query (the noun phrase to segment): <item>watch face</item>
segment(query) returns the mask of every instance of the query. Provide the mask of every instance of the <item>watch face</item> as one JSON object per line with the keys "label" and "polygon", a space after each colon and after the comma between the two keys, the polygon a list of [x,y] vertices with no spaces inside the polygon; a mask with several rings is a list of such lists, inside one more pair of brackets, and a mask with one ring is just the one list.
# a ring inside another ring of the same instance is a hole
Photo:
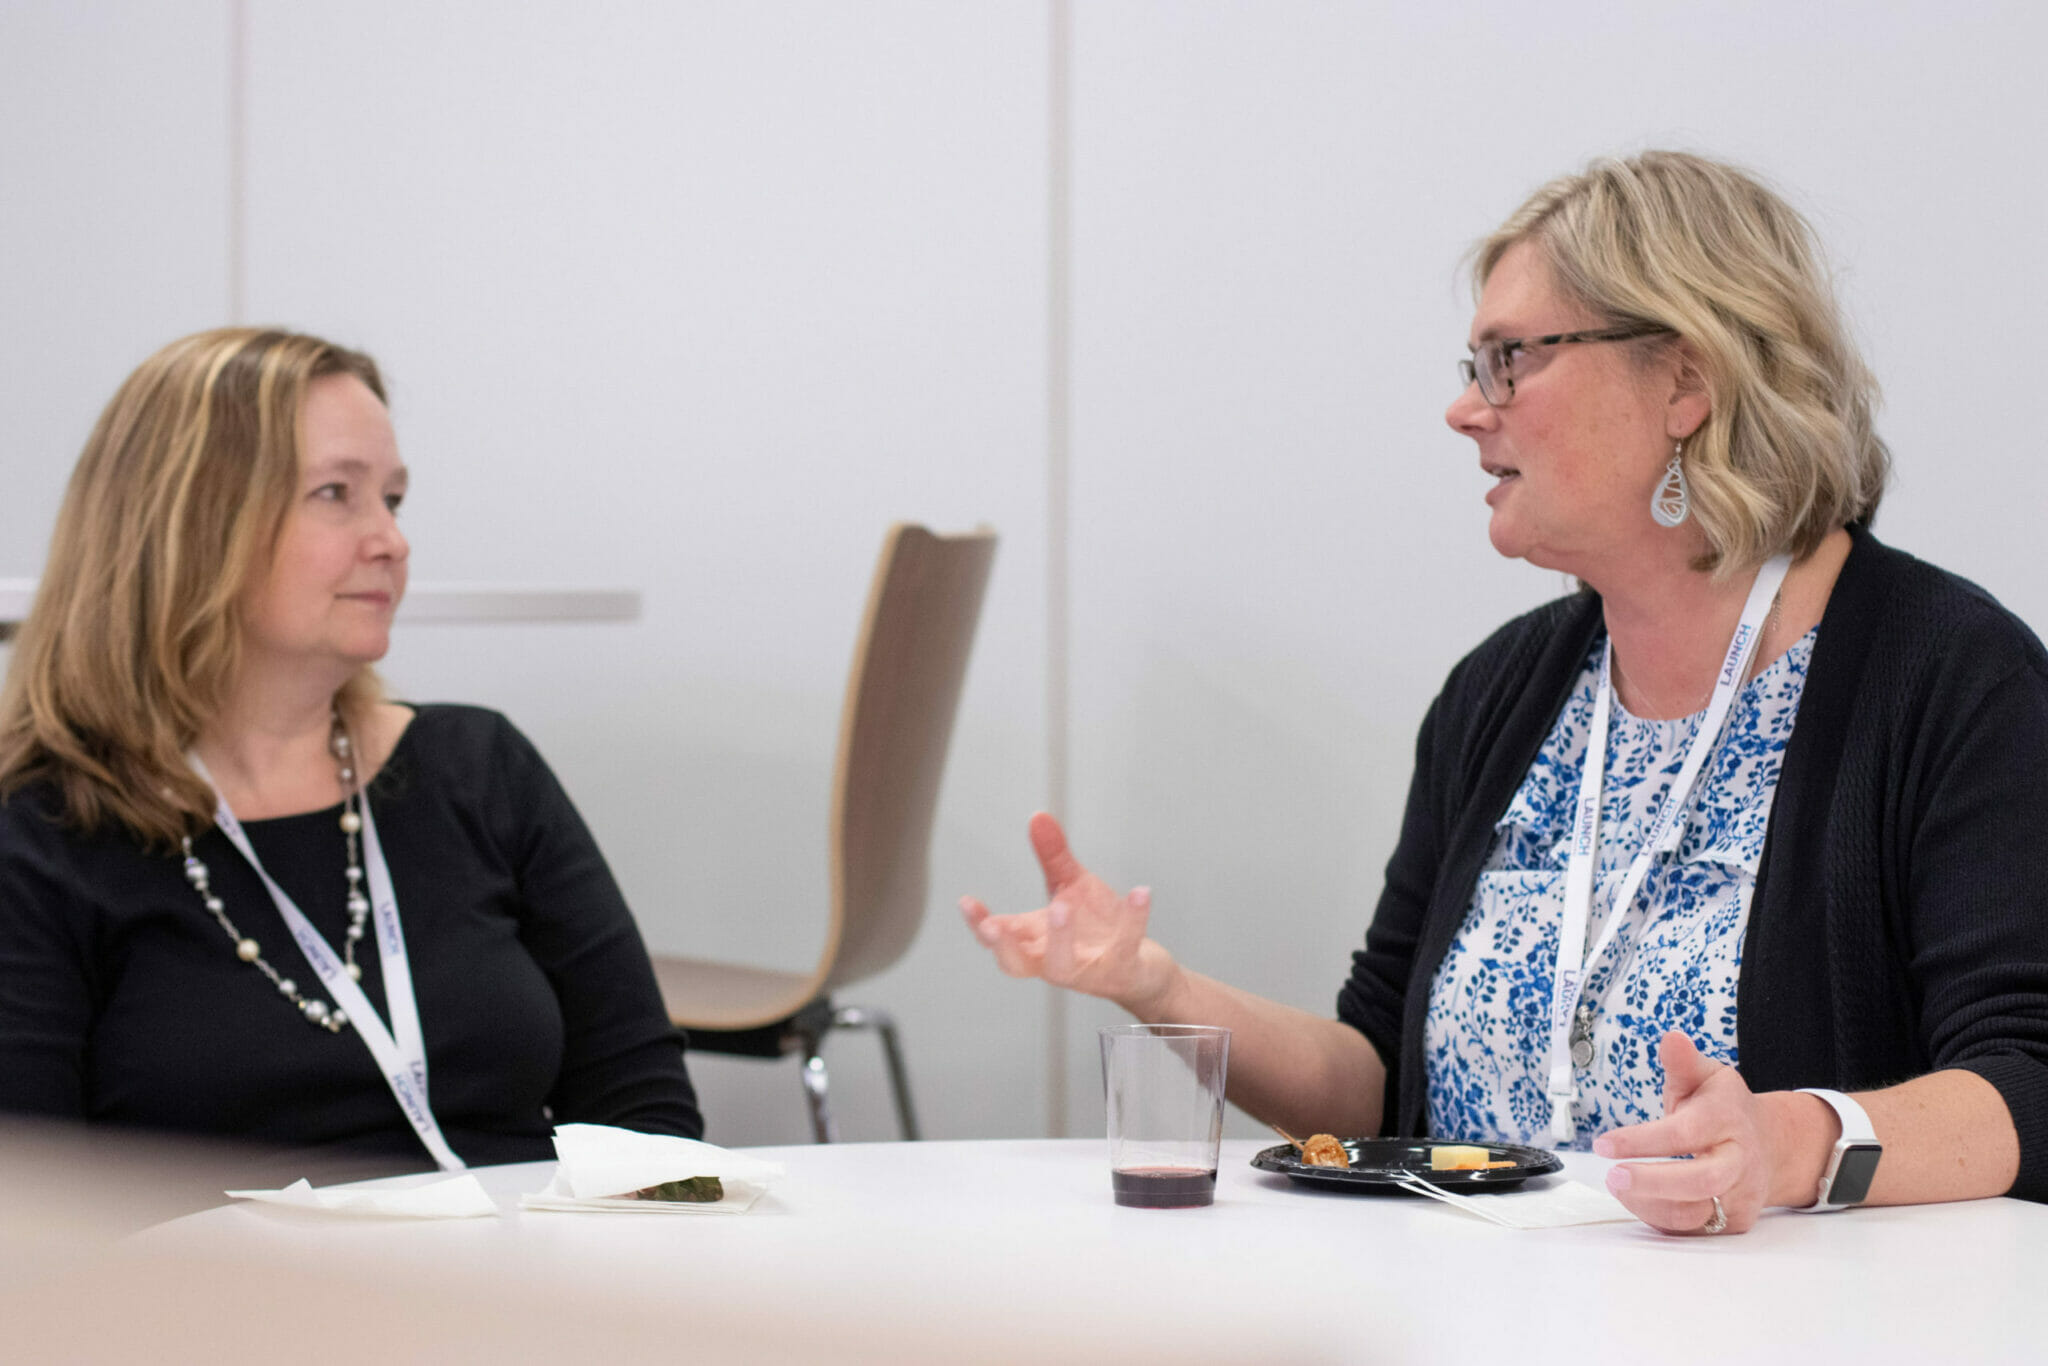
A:
{"label": "watch face", "polygon": [[1881,1146],[1874,1143],[1849,1145],[1840,1150],[1835,1166],[1834,1176],[1827,1195],[1827,1203],[1834,1205],[1858,1204],[1865,1200],[1882,1152]]}

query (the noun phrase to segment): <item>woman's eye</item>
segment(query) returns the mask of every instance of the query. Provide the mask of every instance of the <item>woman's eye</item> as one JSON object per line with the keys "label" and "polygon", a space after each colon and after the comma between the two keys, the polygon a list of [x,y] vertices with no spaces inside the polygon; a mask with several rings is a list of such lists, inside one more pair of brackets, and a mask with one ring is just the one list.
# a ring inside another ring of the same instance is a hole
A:
{"label": "woman's eye", "polygon": [[345,503],[348,498],[348,489],[346,484],[335,482],[318,486],[311,495],[316,499],[330,502]]}
{"label": "woman's eye", "polygon": [[394,516],[400,511],[405,498],[403,493],[386,494],[384,501],[388,509]]}

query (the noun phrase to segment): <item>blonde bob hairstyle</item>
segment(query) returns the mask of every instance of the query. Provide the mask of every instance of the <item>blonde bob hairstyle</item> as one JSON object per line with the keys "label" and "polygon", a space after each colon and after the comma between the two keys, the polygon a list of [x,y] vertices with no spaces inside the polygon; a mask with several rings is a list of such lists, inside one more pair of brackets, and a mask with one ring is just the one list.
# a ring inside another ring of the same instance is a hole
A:
{"label": "blonde bob hairstyle", "polygon": [[[1743,170],[1689,153],[1650,151],[1625,159],[1603,159],[1541,188],[1473,252],[1476,292],[1512,246],[1530,241],[1547,262],[1559,291],[1610,325],[1654,324],[1686,342],[1710,399],[1710,417],[1685,443],[1680,461],[1690,487],[1692,511],[1710,546],[1695,567],[1722,578],[1783,551],[1802,558],[1839,526],[1872,521],[1889,475],[1889,452],[1872,427],[1878,388],[1846,331],[1811,227],[1782,198]],[[1663,335],[1635,343],[1641,355],[1675,343]]]}
{"label": "blonde bob hairstyle", "polygon": [[[114,821],[151,847],[171,846],[213,822],[213,794],[188,766],[186,752],[223,703],[240,661],[244,594],[267,568],[299,480],[301,410],[310,384],[329,375],[352,375],[385,401],[379,370],[370,358],[311,336],[234,327],[174,341],[147,360],[126,380],[100,417],[70,478],[35,601],[19,632],[0,703],[0,798],[41,779],[55,786],[67,821],[88,832]],[[367,667],[346,682],[335,699],[347,723],[360,734],[382,687]]]}

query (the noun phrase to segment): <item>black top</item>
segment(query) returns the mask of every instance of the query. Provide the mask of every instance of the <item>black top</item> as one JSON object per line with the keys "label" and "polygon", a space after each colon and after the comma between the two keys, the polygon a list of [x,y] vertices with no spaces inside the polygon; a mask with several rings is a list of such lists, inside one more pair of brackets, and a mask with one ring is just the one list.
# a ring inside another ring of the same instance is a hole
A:
{"label": "black top", "polygon": [[[697,1138],[704,1126],[641,939],[606,864],[574,807],[530,742],[499,714],[465,706],[420,707],[368,794],[396,891],[427,1053],[431,1102],[449,1145],[470,1164],[549,1159],[552,1124],[579,1120]],[[146,850],[122,830],[83,837],[59,824],[54,790],[38,784],[0,806],[0,1109],[241,1138],[265,1145],[393,1155],[415,1169],[432,1165],[354,1028],[335,1035],[306,1023],[259,970],[243,962],[184,876],[180,857]],[[346,849],[339,808],[244,824],[265,867],[333,946],[344,943]],[[254,872],[216,828],[193,842],[232,921],[308,997],[325,995]],[[374,931],[360,945],[361,987],[388,1023]]]}
{"label": "black top", "polygon": [[[1887,547],[1853,527],[1854,543],[1824,614],[1778,785],[1750,913],[1737,997],[1740,1072],[1755,1091],[1814,1086],[1866,1091],[1950,1067],[1978,1072],[2001,1092],[2017,1129],[2022,1160],[2012,1195],[2048,1200],[2048,856],[2048,655],[2029,629],[1976,586]],[[1420,1134],[1425,1114],[1424,1022],[1431,982],[1468,908],[1499,819],[1556,720],[1602,623],[1600,598],[1589,592],[1554,602],[1508,624],[1457,665],[1423,723],[1404,821],[1375,917],[1338,1001],[1339,1016],[1366,1035],[1389,1067],[1383,1124],[1394,1134]]]}

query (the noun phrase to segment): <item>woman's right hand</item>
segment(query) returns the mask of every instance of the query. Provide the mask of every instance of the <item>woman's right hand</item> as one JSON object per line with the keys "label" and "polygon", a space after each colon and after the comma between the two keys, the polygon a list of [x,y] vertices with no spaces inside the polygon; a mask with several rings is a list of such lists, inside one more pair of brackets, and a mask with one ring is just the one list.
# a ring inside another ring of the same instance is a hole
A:
{"label": "woman's right hand", "polygon": [[994,955],[1001,970],[1016,977],[1039,977],[1051,983],[1114,1001],[1142,1017],[1152,1013],[1146,1008],[1164,997],[1176,965],[1163,948],[1146,936],[1150,890],[1141,886],[1122,896],[1080,864],[1069,848],[1062,828],[1052,816],[1041,811],[1031,818],[1028,833],[1046,879],[1048,905],[1029,912],[997,916],[976,898],[963,897],[959,904],[968,927]]}

